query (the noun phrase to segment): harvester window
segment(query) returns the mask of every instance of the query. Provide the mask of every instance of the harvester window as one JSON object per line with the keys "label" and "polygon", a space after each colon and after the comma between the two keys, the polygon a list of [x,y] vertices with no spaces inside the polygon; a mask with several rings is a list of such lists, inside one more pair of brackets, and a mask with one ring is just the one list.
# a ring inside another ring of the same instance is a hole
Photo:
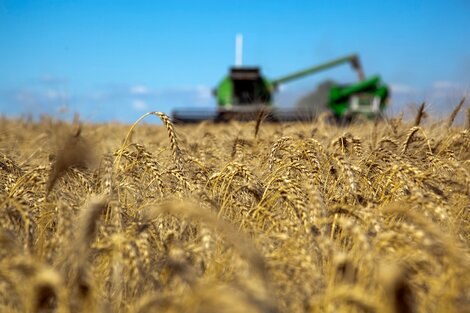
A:
{"label": "harvester window", "polygon": [[263,82],[261,78],[259,68],[231,68],[231,77],[233,84],[233,89],[234,105],[251,105],[255,103],[262,103],[268,100],[265,95]]}

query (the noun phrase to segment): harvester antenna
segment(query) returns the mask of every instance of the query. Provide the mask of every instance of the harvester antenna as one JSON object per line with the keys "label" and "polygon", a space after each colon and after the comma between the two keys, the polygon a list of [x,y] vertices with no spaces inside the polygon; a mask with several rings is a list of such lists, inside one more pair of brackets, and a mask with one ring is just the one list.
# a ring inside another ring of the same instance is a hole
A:
{"label": "harvester antenna", "polygon": [[235,66],[237,67],[241,67],[243,62],[243,35],[239,33],[239,34],[236,35],[235,46],[236,49],[235,54]]}

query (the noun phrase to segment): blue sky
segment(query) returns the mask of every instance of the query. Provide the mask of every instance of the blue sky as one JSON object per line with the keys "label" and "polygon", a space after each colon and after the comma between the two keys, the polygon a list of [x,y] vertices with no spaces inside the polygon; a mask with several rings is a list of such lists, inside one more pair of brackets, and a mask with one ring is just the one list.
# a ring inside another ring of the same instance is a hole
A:
{"label": "blue sky", "polygon": [[[0,114],[17,115],[46,113],[67,119],[78,111],[83,119],[91,121],[117,120],[130,123],[146,111],[154,110],[170,112],[174,107],[198,107],[215,106],[210,91],[220,81],[234,61],[235,34],[240,33],[244,35],[244,64],[261,66],[267,78],[275,78],[299,69],[355,52],[359,53],[367,75],[379,74],[392,90],[391,112],[406,110],[408,103],[427,101],[430,109],[446,113],[470,88],[470,4],[467,0],[439,1],[248,1],[122,1],[118,0],[72,1],[46,1],[0,0]],[[276,99],[279,105],[293,105],[298,98],[315,89],[315,85],[328,78],[345,84],[356,79],[349,66],[345,65],[326,72],[284,85]]]}

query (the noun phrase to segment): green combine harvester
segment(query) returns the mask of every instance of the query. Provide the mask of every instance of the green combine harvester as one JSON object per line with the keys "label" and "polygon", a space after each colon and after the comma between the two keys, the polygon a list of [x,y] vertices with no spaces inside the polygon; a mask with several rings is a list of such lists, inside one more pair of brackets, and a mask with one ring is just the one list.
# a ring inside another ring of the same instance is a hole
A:
{"label": "green combine harvester", "polygon": [[[223,79],[214,91],[217,101],[217,109],[214,113],[201,110],[173,110],[173,121],[183,123],[194,123],[206,120],[222,121],[237,120],[251,120],[256,119],[260,112],[266,112],[270,120],[278,122],[301,121],[312,121],[315,117],[315,111],[308,108],[294,108],[290,109],[274,107],[273,102],[273,95],[280,85],[349,62],[358,75],[358,82],[350,85],[336,85],[329,89],[329,95],[326,105],[332,112],[337,121],[350,121],[359,115],[371,118],[379,116],[386,106],[389,93],[386,85],[382,83],[379,76],[374,76],[366,79],[358,56],[354,54],[336,59],[274,80],[270,80],[263,76],[259,67],[241,67],[241,57],[237,57],[236,66],[231,68],[228,76]],[[322,102],[320,105],[325,106]]]}

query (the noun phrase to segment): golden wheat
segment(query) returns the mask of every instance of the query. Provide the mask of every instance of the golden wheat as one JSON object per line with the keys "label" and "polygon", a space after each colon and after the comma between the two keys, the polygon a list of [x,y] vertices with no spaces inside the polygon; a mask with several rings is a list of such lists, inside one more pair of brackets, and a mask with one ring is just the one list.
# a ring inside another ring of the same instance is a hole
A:
{"label": "golden wheat", "polygon": [[[27,312],[89,312],[93,313],[180,312],[467,312],[470,305],[470,137],[468,129],[454,122],[464,103],[463,99],[448,118],[438,123],[427,123],[423,104],[413,122],[407,122],[402,115],[383,121],[369,121],[340,127],[328,123],[325,115],[313,123],[271,124],[262,111],[255,122],[232,122],[223,125],[204,122],[197,126],[175,125],[163,112],[148,112],[131,125],[76,123],[72,125],[45,117],[39,122],[3,119],[0,130],[0,311],[12,313]],[[139,123],[150,114],[156,116],[163,126]]]}

